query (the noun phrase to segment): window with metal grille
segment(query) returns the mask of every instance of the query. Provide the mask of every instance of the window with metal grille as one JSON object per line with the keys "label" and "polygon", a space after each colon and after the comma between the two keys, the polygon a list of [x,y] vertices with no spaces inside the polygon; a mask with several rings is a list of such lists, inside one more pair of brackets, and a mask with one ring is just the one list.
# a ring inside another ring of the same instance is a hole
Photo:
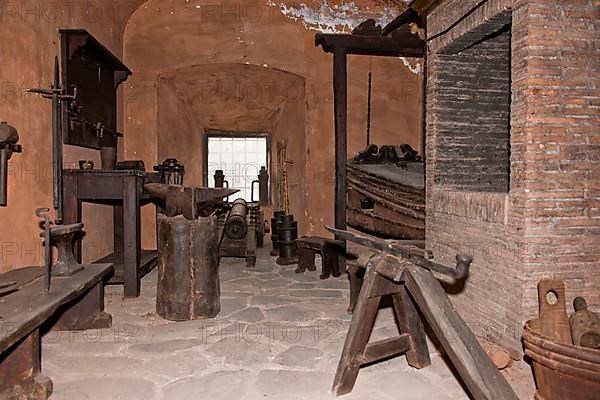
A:
{"label": "window with metal grille", "polygon": [[254,199],[251,198],[252,182],[258,179],[258,174],[262,165],[269,169],[269,139],[266,134],[222,133],[209,132],[207,135],[206,158],[207,183],[209,187],[215,187],[214,176],[216,170],[222,170],[230,187],[241,190],[229,199],[242,198],[248,201],[254,200],[258,202],[258,184],[254,189]]}

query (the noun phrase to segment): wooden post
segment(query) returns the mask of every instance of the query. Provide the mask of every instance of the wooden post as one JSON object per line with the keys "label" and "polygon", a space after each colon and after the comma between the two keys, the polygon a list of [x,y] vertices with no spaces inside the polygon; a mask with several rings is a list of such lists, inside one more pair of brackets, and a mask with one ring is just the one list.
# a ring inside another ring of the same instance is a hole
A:
{"label": "wooden post", "polygon": [[215,216],[201,217],[192,221],[186,219],[182,216],[170,217],[159,215],[158,220],[158,238],[159,242],[157,304],[157,313],[162,317],[169,320],[180,321],[215,317],[220,311],[220,293],[218,269],[218,254],[219,250],[217,221]]}
{"label": "wooden post", "polygon": [[[346,230],[347,212],[347,181],[346,177],[347,171],[347,52],[346,48],[340,47],[335,47],[333,54],[334,113],[335,115],[335,170],[336,174],[335,191],[335,228]],[[339,264],[345,271],[345,256],[340,256]]]}

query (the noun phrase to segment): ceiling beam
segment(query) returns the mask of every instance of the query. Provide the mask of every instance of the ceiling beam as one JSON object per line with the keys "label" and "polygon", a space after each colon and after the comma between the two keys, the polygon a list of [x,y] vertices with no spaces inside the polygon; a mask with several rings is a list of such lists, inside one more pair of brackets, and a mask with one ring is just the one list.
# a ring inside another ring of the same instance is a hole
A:
{"label": "ceiling beam", "polygon": [[343,34],[328,34],[318,33],[315,37],[315,46],[322,46],[323,50],[328,53],[333,53],[336,48],[345,48],[347,54],[380,56],[407,57],[415,57],[420,58],[425,55],[425,42],[416,36],[412,37],[404,37],[400,38],[387,36],[374,36]]}

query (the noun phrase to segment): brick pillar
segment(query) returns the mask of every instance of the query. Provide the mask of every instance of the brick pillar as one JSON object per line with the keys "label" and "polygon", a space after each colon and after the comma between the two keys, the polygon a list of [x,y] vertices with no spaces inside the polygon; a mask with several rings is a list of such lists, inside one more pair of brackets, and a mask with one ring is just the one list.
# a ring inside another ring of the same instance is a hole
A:
{"label": "brick pillar", "polygon": [[527,1],[513,1],[512,51],[513,91],[511,114],[511,204],[509,216],[519,250],[518,258],[522,268],[524,289],[523,305],[525,318],[537,316],[536,284],[541,278],[549,277],[566,280],[568,300],[577,295],[584,295],[593,309],[600,310],[600,112],[600,82],[598,45],[600,25],[597,2],[591,0]]}

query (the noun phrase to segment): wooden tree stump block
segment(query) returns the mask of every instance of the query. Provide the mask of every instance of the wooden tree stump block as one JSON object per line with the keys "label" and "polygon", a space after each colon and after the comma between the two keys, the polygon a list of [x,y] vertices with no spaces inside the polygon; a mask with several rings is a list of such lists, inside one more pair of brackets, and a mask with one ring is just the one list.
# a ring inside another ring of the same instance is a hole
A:
{"label": "wooden tree stump block", "polygon": [[220,311],[220,290],[218,270],[219,252],[217,220],[215,216],[201,217],[195,220],[188,220],[181,216],[171,217],[160,215],[158,219],[158,268],[157,313],[162,317],[169,320],[180,321],[215,317]]}

